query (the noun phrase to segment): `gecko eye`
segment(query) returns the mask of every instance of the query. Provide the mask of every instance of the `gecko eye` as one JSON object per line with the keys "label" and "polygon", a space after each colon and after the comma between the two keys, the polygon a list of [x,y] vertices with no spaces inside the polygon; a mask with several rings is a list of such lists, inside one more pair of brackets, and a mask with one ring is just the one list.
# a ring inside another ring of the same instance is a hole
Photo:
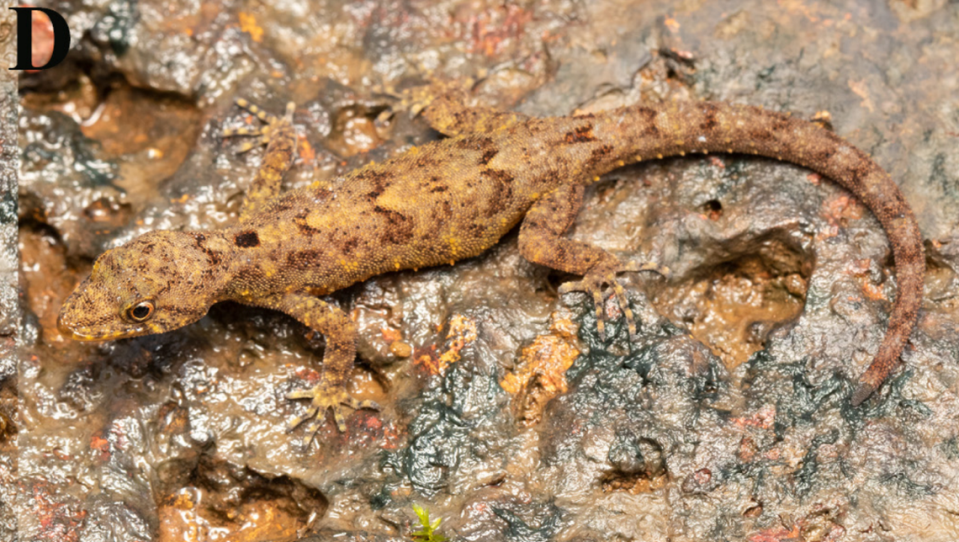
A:
{"label": "gecko eye", "polygon": [[153,302],[149,300],[144,300],[132,306],[127,309],[127,315],[129,319],[135,322],[143,322],[149,319],[154,314],[155,306]]}

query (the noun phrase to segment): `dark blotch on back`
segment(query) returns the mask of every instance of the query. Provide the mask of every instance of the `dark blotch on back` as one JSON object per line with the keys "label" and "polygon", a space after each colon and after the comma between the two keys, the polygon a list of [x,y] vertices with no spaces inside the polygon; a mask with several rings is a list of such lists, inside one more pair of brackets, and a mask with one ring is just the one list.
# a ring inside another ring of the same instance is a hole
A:
{"label": "dark blotch on back", "polygon": [[488,218],[496,215],[505,209],[511,203],[512,195],[512,188],[511,184],[514,178],[509,172],[502,170],[489,168],[485,170],[481,171],[481,175],[489,179],[491,185],[493,190],[490,198],[487,213]]}
{"label": "dark blotch on back", "polygon": [[472,148],[478,150],[481,154],[478,164],[482,166],[488,165],[489,162],[498,154],[499,150],[491,138],[484,136],[478,136],[467,140],[474,142]]}
{"label": "dark blotch on back", "polygon": [[655,123],[655,119],[658,114],[656,110],[648,107],[640,106],[635,109],[636,115],[640,120],[639,121],[643,126],[642,135],[649,137],[655,137],[659,135],[659,130]]}
{"label": "dark blotch on back", "polygon": [[389,185],[392,179],[391,173],[384,171],[378,171],[373,169],[369,169],[361,172],[358,176],[357,181],[366,181],[371,185],[371,190],[367,193],[367,197],[372,201],[379,197],[386,189]]}
{"label": "dark blotch on back", "polygon": [[210,260],[211,265],[218,265],[221,260],[220,256],[217,252],[205,247],[206,236],[201,233],[193,233],[195,244],[197,248],[206,254]]}
{"label": "dark blotch on back", "polygon": [[289,253],[287,257],[287,264],[292,269],[305,269],[315,265],[322,255],[320,251],[316,250],[302,250]]}
{"label": "dark blotch on back", "polygon": [[713,103],[704,103],[701,107],[703,111],[703,120],[699,127],[702,132],[707,132],[712,130],[717,126],[718,122],[716,118],[718,108]]}
{"label": "dark blotch on back", "polygon": [[380,206],[376,206],[372,209],[376,214],[384,218],[387,224],[386,230],[382,236],[382,242],[389,244],[400,245],[404,245],[409,243],[413,236],[414,224],[411,218],[396,211],[384,208]]}
{"label": "dark blotch on back", "polygon": [[604,144],[592,150],[589,158],[586,159],[585,163],[585,167],[589,169],[601,162],[612,153],[613,147],[607,144]]}
{"label": "dark blotch on back", "polygon": [[565,135],[565,142],[569,144],[595,141],[596,139],[592,132],[593,128],[592,124],[588,124],[583,126],[578,127],[571,132],[567,132]]}
{"label": "dark blotch on back", "polygon": [[485,151],[481,157],[479,163],[481,165],[486,165],[498,154],[498,150],[493,148],[494,149],[489,149]]}
{"label": "dark blotch on back", "polygon": [[235,246],[242,248],[250,248],[259,246],[260,242],[257,234],[255,231],[241,232],[235,236]]}

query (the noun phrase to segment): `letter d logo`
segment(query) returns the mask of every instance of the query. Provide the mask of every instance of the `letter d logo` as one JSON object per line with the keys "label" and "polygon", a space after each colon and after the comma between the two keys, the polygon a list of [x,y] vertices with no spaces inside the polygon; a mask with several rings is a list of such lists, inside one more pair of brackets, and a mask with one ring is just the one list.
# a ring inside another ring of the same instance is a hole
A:
{"label": "letter d logo", "polygon": [[[39,7],[10,7],[17,12],[17,64],[9,70],[39,70],[51,68],[62,62],[66,57],[70,44],[70,31],[65,19],[58,13],[51,9]],[[53,43],[52,54],[48,62],[42,66],[34,66],[32,55],[33,50],[32,37],[32,30],[33,26],[32,15],[33,10],[46,14],[51,23],[53,31]]]}

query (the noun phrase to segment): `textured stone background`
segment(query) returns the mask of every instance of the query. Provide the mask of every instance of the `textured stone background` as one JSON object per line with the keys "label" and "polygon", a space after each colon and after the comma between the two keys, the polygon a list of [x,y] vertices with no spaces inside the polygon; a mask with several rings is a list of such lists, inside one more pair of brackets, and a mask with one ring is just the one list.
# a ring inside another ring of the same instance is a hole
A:
{"label": "textured stone background", "polygon": [[[21,355],[20,522],[23,539],[91,540],[289,540],[312,533],[341,540],[407,540],[416,502],[444,520],[442,533],[463,540],[954,540],[959,538],[959,119],[959,4],[943,0],[751,1],[385,1],[171,2],[119,1],[46,3],[66,14],[78,40],[69,67],[22,79],[20,214],[25,346]],[[849,407],[851,384],[876,351],[895,290],[886,238],[869,212],[828,181],[791,165],[739,155],[675,159],[616,170],[594,187],[572,235],[637,259],[650,259],[675,269],[671,281],[643,276],[629,279],[630,298],[643,323],[640,343],[628,345],[623,326],[603,345],[585,299],[555,295],[562,278],[521,260],[513,234],[483,257],[445,268],[385,276],[334,295],[361,325],[360,364],[353,383],[357,395],[384,404],[384,411],[354,413],[344,435],[328,424],[307,449],[283,422],[305,408],[282,397],[315,377],[321,342],[284,315],[232,305],[217,306],[198,324],[164,335],[93,345],[67,342],[54,327],[59,304],[103,250],[154,228],[214,228],[233,220],[260,153],[241,154],[217,132],[243,120],[230,101],[241,95],[275,111],[292,98],[301,132],[300,160],[286,180],[289,187],[327,180],[370,160],[382,161],[437,135],[401,110],[390,116],[392,90],[430,77],[479,77],[475,95],[484,102],[542,116],[677,99],[721,99],[822,118],[890,171],[917,212],[928,252],[926,300],[901,373],[859,410]]]}
{"label": "textured stone background", "polygon": [[13,3],[5,1],[0,3],[0,57],[0,118],[0,541],[16,541],[17,529],[15,505],[17,483],[17,426],[18,402],[16,341],[19,324],[17,281],[18,258],[17,243],[17,179],[19,151],[17,145],[17,115],[18,101],[16,73],[7,69],[15,64],[14,12],[7,9]]}

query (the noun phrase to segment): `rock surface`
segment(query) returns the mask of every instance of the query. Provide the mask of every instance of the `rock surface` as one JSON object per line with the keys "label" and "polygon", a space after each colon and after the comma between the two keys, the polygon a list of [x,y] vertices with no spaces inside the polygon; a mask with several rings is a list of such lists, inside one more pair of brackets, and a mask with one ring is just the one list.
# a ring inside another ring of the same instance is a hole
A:
{"label": "rock surface", "polygon": [[[21,118],[20,234],[25,312],[21,332],[20,527],[23,540],[202,540],[229,534],[231,540],[327,540],[405,540],[416,525],[411,503],[426,506],[447,537],[476,541],[615,540],[959,540],[959,153],[958,3],[852,0],[834,2],[549,0],[538,2],[280,0],[275,2],[92,1],[56,4],[79,37],[68,70],[26,77]],[[641,275],[628,279],[629,297],[641,321],[640,340],[630,345],[622,324],[602,343],[585,298],[555,294],[563,278],[522,260],[512,233],[487,255],[449,267],[383,276],[331,296],[355,317],[360,329],[360,362],[352,383],[356,395],[382,404],[382,412],[355,412],[342,435],[329,422],[308,447],[284,423],[305,408],[283,396],[315,379],[322,341],[285,315],[234,305],[218,305],[199,323],[164,335],[90,345],[68,342],[55,328],[58,306],[102,251],[151,229],[213,229],[232,221],[261,151],[241,155],[217,133],[245,118],[230,102],[241,96],[277,112],[289,99],[298,103],[299,160],[285,180],[288,187],[335,180],[345,171],[439,136],[400,110],[390,117],[393,90],[431,77],[479,77],[478,100],[540,116],[678,99],[719,99],[821,118],[889,170],[918,214],[928,256],[926,299],[901,372],[861,409],[849,406],[851,384],[872,358],[896,292],[888,245],[875,219],[842,189],[796,166],[738,155],[673,159],[616,170],[592,188],[571,236],[674,270],[670,281]]]}

